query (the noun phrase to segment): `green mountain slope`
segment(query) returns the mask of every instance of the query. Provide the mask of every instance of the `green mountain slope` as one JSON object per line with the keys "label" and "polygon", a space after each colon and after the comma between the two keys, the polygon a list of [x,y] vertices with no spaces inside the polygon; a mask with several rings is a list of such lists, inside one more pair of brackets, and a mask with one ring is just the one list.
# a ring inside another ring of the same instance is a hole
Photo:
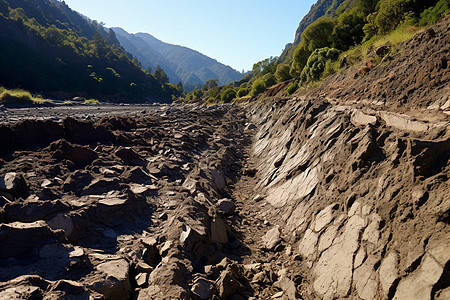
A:
{"label": "green mountain slope", "polygon": [[172,68],[172,64],[168,61],[157,51],[150,46],[143,40],[135,35],[130,34],[121,28],[113,28],[121,45],[129,52],[136,56],[144,69],[150,68],[154,71],[158,65],[163,69],[169,77],[170,81],[175,84],[182,81],[182,80],[175,72]]}
{"label": "green mountain slope", "polygon": [[135,101],[154,100],[165,101],[171,98],[170,93],[152,76],[142,71],[137,60],[122,48],[113,31],[107,31],[95,21],[91,22],[68,7],[64,2],[35,0],[0,0],[0,86],[25,88],[33,92],[38,92],[50,97],[65,98],[70,98],[74,96],[95,97],[103,100],[118,101]]}
{"label": "green mountain slope", "polygon": [[[329,26],[330,30],[322,32],[320,35],[328,35],[328,43],[319,43],[323,46],[334,47],[344,51],[357,44],[361,43],[363,39],[367,40],[376,35],[383,35],[393,30],[401,24],[420,25],[434,24],[447,11],[450,6],[450,0],[319,0],[311,8],[308,14],[302,19],[296,32],[294,42],[288,45],[280,56],[278,62],[291,64],[295,55],[294,52],[302,41],[304,34],[306,38],[312,34],[317,34],[311,28],[317,28],[316,24],[329,22]],[[310,53],[315,49],[310,49]]]}
{"label": "green mountain slope", "polygon": [[[113,28],[121,41],[125,39],[131,42],[132,45],[127,44],[123,44],[126,50],[138,57],[145,67],[149,66],[153,68],[159,63],[167,73],[175,73],[181,80],[184,84],[194,85],[197,84],[202,85],[209,79],[214,78],[219,79],[219,84],[227,84],[231,82],[242,78],[242,74],[231,68],[209,57],[189,48],[170,44],[163,42],[149,34],[145,33],[130,34],[120,28]],[[169,74],[170,81],[175,83],[177,80],[172,78]],[[147,50],[142,44],[143,40],[147,45]],[[155,50],[160,56],[154,54]],[[205,72],[206,67],[209,71]]]}

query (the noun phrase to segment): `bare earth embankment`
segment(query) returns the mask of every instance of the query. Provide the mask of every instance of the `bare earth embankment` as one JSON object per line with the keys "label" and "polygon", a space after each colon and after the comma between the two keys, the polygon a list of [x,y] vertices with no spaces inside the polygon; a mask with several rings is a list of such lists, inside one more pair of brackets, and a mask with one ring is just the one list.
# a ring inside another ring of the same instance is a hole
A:
{"label": "bare earth embankment", "polygon": [[[449,17],[432,29],[421,33],[394,55],[366,74],[358,74],[358,68],[352,68],[329,78],[323,85],[308,93],[300,92],[290,98],[282,96],[286,87],[281,85],[248,104],[206,107],[192,106],[121,107],[119,111],[94,107],[81,112],[5,110],[0,132],[0,299],[366,299],[450,299],[450,167],[449,66]],[[22,120],[28,114],[35,115],[29,120]]]}

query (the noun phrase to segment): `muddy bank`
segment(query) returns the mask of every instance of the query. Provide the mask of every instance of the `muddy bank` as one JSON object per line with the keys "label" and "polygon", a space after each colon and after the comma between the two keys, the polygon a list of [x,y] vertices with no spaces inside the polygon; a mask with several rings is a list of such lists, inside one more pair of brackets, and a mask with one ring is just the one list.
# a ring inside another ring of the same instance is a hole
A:
{"label": "muddy bank", "polygon": [[[268,235],[270,230],[280,231],[278,241],[284,250],[273,257],[289,266],[286,271],[292,283],[299,277],[304,278],[296,287],[296,296],[311,299],[357,298],[368,299],[443,299],[448,298],[450,253],[446,250],[450,242],[449,212],[450,206],[449,166],[450,152],[450,127],[448,122],[433,124],[411,120],[406,117],[382,112],[367,114],[348,106],[336,106],[320,100],[298,101],[275,100],[263,102],[248,108],[258,128],[251,149],[251,159],[256,170],[256,185],[253,190],[252,206],[271,226],[265,227]],[[301,264],[294,263],[301,259]]]}

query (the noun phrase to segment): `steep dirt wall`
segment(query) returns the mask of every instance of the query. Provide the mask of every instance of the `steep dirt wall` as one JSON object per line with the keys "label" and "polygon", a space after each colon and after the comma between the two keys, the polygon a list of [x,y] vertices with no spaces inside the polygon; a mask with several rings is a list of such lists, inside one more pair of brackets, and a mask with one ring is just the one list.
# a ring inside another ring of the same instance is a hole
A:
{"label": "steep dirt wall", "polygon": [[304,279],[297,291],[306,299],[360,298],[365,299],[448,299],[450,294],[450,253],[448,249],[450,242],[450,187],[449,182],[450,134],[448,122],[431,124],[415,120],[403,115],[378,111],[365,112],[349,107],[332,105],[320,100],[266,100],[248,107],[258,129],[250,152],[257,171],[257,183],[253,193],[262,195],[261,210],[266,211],[274,226],[280,226],[282,238],[289,245],[288,260],[302,260],[301,272]]}

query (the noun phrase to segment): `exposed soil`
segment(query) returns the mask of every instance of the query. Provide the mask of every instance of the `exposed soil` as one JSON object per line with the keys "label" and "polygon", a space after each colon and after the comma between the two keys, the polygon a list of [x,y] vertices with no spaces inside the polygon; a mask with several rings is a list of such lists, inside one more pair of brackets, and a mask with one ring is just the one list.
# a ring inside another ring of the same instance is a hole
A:
{"label": "exposed soil", "polygon": [[[255,101],[237,106],[229,105],[214,106],[102,107],[62,110],[6,110],[0,132],[0,299],[381,299],[450,299],[450,180],[450,138],[448,50],[449,17],[432,29],[421,33],[394,55],[366,74],[355,75],[355,68],[333,76],[317,89],[288,98],[283,96],[286,85],[279,85]],[[418,66],[420,60],[428,67],[424,70]],[[414,81],[414,92],[407,91]],[[423,54],[424,48],[434,55]]]}

